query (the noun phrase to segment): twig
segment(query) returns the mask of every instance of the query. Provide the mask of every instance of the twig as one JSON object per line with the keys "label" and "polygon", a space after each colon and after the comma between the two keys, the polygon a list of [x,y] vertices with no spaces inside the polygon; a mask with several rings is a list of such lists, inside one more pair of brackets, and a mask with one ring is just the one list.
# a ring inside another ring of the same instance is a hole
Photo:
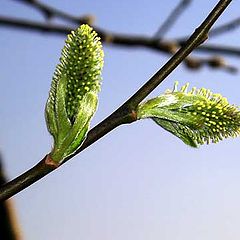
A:
{"label": "twig", "polygon": [[71,27],[55,24],[51,24],[51,25],[44,23],[28,20],[19,19],[19,18],[10,17],[0,16],[0,25],[10,27],[23,29],[32,31],[43,32],[65,35],[69,33],[69,32],[74,29]]}
{"label": "twig", "polygon": [[14,0],[14,1],[32,6],[34,8],[37,10],[39,10],[47,20],[53,17],[58,17],[62,19],[78,25],[86,23],[90,25],[93,23],[94,17],[90,15],[87,15],[83,17],[76,17],[72,15],[57,9],[45,4],[40,2],[36,0]]}
{"label": "twig", "polygon": [[[202,52],[218,54],[227,55],[238,57],[240,57],[240,48],[231,46],[227,46],[214,44],[206,44],[199,46],[196,50],[200,52],[200,51]],[[180,46],[184,46],[186,42],[185,41],[183,42],[179,42]]]}
{"label": "twig", "polygon": [[166,32],[170,30],[170,29],[183,12],[189,5],[191,2],[191,0],[181,0],[181,1],[172,11],[163,23],[155,34],[154,37],[160,39],[166,34]]}
{"label": "twig", "polygon": [[[102,30],[98,28],[94,27],[94,30],[98,32],[98,34],[101,38],[102,42],[106,44],[114,44],[126,47],[144,47],[163,52],[168,53],[176,51],[179,45],[182,46],[186,44],[186,41],[159,41],[159,39],[152,38],[145,36],[130,35],[124,34],[111,33]],[[49,25],[44,23],[35,22],[35,21],[24,20],[17,18],[12,18],[0,16],[0,26],[4,26],[39,32],[57,34],[64,35],[64,36],[73,30],[73,28],[66,26],[54,24]],[[217,54],[222,54],[229,55],[240,56],[240,48],[229,46],[224,46],[209,44],[205,44],[198,47],[195,51],[203,52],[207,52]]]}
{"label": "twig", "polygon": [[[134,94],[113,113],[91,130],[89,132],[85,141],[78,151],[68,158],[67,161],[88,147],[95,142],[120,125],[130,123],[136,121],[136,109],[139,103],[161,83],[185,58],[189,54],[202,43],[206,40],[210,29],[215,22],[226,8],[230,4],[231,0],[220,0],[218,3],[203,22],[195,31],[187,41],[185,45],[175,54],[170,59],[158,72],[154,75]],[[4,200],[14,195],[46,175],[56,168],[49,159],[47,156],[35,166],[31,169],[15,179],[4,185],[0,190],[0,200]]]}
{"label": "twig", "polygon": [[227,64],[223,58],[219,56],[214,56],[210,58],[196,58],[189,56],[191,57],[187,57],[184,62],[186,66],[190,69],[194,70],[199,69],[204,66],[207,66],[213,69],[215,68],[224,70],[230,73],[234,73],[238,72],[238,68]]}
{"label": "twig", "polygon": [[236,27],[237,29],[240,25],[240,17],[237,18],[231,21],[220,26],[214,28],[209,32],[209,36],[211,37],[215,36],[214,37],[219,35],[222,34],[226,33],[235,29]]}
{"label": "twig", "polygon": [[[159,42],[159,35],[156,34],[156,37],[150,38],[139,36],[134,36],[121,34],[111,33],[95,27],[95,29],[102,38],[103,41],[110,43],[117,44],[121,44],[129,46],[143,46],[148,47],[165,52],[174,54],[179,44],[183,45],[188,37],[181,39],[180,44],[176,41],[169,41]],[[34,8],[40,11],[44,16],[51,17],[55,16],[79,25],[79,24],[86,23],[92,25],[93,17],[89,15],[79,18],[67,13],[35,0],[13,0],[21,3],[30,5]],[[65,35],[70,32],[73,28],[62,26],[56,25],[50,26],[40,23],[23,20],[19,19],[9,18],[4,18],[3,16],[2,23],[5,24],[9,24],[8,26],[16,25],[16,27],[21,27],[26,28],[29,30],[34,30],[34,29],[50,33],[50,32],[63,34]],[[192,0],[182,0],[176,7],[165,21],[162,26],[170,24],[169,27],[174,23],[184,10],[188,7]],[[239,26],[240,22],[239,17],[223,25],[218,27],[214,27],[209,33],[209,35],[214,36],[219,34],[222,32],[234,29],[234,28]],[[213,46],[213,48],[207,47],[208,51],[215,53],[218,53],[218,47],[220,48],[221,54],[223,47],[219,46]],[[222,52],[227,55],[230,48],[229,54],[234,54],[234,50],[230,47],[227,46],[223,48],[226,50]],[[202,47],[201,45],[197,50],[201,51]],[[236,48],[237,55],[240,50]],[[0,25],[1,23],[1,16],[0,18]]]}
{"label": "twig", "polygon": [[[179,47],[179,46],[183,46],[186,42],[179,42],[179,43],[172,41],[159,41],[159,39],[142,36],[138,36],[122,34],[111,33],[101,29],[94,27],[95,30],[101,38],[102,42],[109,45],[117,45],[127,47],[145,47],[153,50],[160,51],[164,53],[171,54],[175,53]],[[34,31],[40,31],[44,33],[51,33],[65,35],[69,33],[73,28],[54,24],[48,25],[48,24],[15,18],[3,17],[0,16],[0,26],[5,26],[22,29]],[[233,49],[227,46],[223,48],[224,47],[214,46],[210,47],[210,45],[207,49],[204,47],[209,45],[203,45],[205,46],[200,46],[195,50],[199,51],[212,52],[215,54],[219,53],[218,48],[223,54],[240,55],[240,49]],[[194,69],[198,69],[193,67],[196,61],[198,62],[200,66],[207,65],[211,67],[208,63],[210,61],[207,59],[194,58],[196,60],[191,63],[192,58],[184,60],[187,62],[186,65],[189,68]],[[219,65],[220,69],[228,70],[229,69]],[[229,66],[231,68],[233,69],[235,67]]]}
{"label": "twig", "polygon": [[[102,38],[102,41],[106,43],[122,45],[127,46],[143,46],[157,50],[159,50],[165,53],[172,54],[176,52],[180,45],[176,42],[170,41],[159,41],[159,35],[155,38],[147,39],[146,37],[136,36],[129,36],[121,34],[115,34],[107,32],[101,29],[95,27],[95,29]],[[69,21],[73,23],[80,24],[87,22],[91,24],[93,19],[90,15],[83,18],[84,17],[79,18],[45,4],[37,0],[13,0],[21,3],[29,5],[38,10],[48,19],[54,17],[58,17],[64,20]],[[198,69],[203,66],[206,65],[212,68],[221,69],[225,70],[232,73],[237,72],[237,68],[226,63],[221,60],[221,64],[211,64],[212,60],[216,57],[212,57],[208,59],[204,58],[197,58],[189,57],[185,59],[185,66],[189,68],[194,70]],[[70,31],[70,27],[64,30],[65,26],[49,26],[45,26],[41,23],[26,21],[26,20],[17,20],[17,27],[25,27],[28,29],[33,30],[33,25],[40,30],[49,32],[55,29],[57,33],[67,33]],[[162,27],[165,28],[170,27],[174,23],[184,10],[190,4],[191,0],[182,0],[176,7],[164,23]],[[3,19],[3,23],[11,24],[14,19],[10,18],[11,19]],[[185,40],[179,43],[181,45],[185,44]],[[207,50],[211,53],[211,48]],[[228,23],[231,25],[234,23]],[[197,49],[201,50],[201,47]]]}
{"label": "twig", "polygon": [[[235,18],[237,19],[232,20],[229,22],[219,26],[212,28],[210,32],[209,33],[209,37],[211,37],[211,38],[228,32],[231,31],[240,26],[240,18]],[[186,36],[184,37],[183,37],[175,39],[176,42],[185,42],[188,37]]]}

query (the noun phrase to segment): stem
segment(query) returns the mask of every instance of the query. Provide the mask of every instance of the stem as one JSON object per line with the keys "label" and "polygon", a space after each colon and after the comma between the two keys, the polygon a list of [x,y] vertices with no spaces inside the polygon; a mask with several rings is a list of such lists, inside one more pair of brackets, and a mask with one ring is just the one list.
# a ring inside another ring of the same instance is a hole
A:
{"label": "stem", "polygon": [[47,158],[47,154],[39,163],[18,177],[0,187],[0,201],[3,200],[7,199],[12,196],[29,186],[54,170],[58,166],[55,166],[47,162]]}
{"label": "stem", "polygon": [[[91,130],[89,132],[85,141],[79,150],[74,154],[68,158],[65,162],[70,159],[115,128],[123,124],[132,122],[136,120],[135,111],[139,103],[161,83],[183,60],[191,52],[207,39],[208,33],[211,27],[226,8],[230,4],[231,0],[220,0],[215,7],[204,21],[195,31],[185,44],[161,69],[130,98],[112,114]],[[20,176],[6,184],[0,189],[0,200],[5,200],[29,186],[52,171],[57,167],[50,164],[46,161],[48,157],[44,157],[37,165]]]}
{"label": "stem", "polygon": [[[109,45],[117,45],[127,47],[145,47],[156,51],[160,51],[164,53],[170,53],[174,52],[177,47],[185,45],[186,39],[185,38],[177,39],[173,41],[167,40],[161,41],[157,38],[152,38],[145,36],[130,35],[124,34],[113,33],[94,27],[94,29],[98,34],[101,38],[102,42]],[[59,25],[52,23],[51,25],[34,21],[25,20],[18,18],[6,17],[0,16],[0,26],[6,26],[12,28],[17,28],[25,30],[40,32],[51,34],[56,34],[65,35],[75,29],[69,26]],[[209,44],[200,46],[195,50],[205,52],[217,54],[233,55],[240,56],[240,49],[235,47]]]}

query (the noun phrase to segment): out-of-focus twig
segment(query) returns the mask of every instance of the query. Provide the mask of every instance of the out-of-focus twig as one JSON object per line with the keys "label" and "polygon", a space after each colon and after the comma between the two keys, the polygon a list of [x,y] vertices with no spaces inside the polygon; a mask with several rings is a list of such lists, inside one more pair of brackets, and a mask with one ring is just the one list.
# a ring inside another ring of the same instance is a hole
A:
{"label": "out-of-focus twig", "polygon": [[14,28],[18,28],[27,30],[31,31],[48,33],[65,35],[69,33],[72,29],[73,31],[73,27],[66,26],[62,25],[54,24],[49,24],[35,21],[29,20],[19,19],[21,18],[10,17],[0,16],[0,26],[5,26]]}
{"label": "out-of-focus twig", "polygon": [[191,2],[191,0],[181,0],[177,6],[176,6],[165,20],[161,26],[160,26],[158,30],[155,34],[154,37],[160,39],[166,34],[166,32],[170,30],[170,29],[181,15],[184,11],[189,5]]}
{"label": "out-of-focus twig", "polygon": [[[175,42],[170,40],[166,41],[159,41],[159,39],[144,36],[130,35],[123,34],[117,33],[112,33],[102,29],[94,27],[95,30],[101,38],[103,43],[109,45],[117,45],[127,47],[145,47],[149,49],[160,51],[167,54],[174,54],[178,50],[180,46],[184,46],[185,42]],[[55,24],[49,24],[38,22],[0,16],[0,27],[4,26],[23,29],[33,31],[39,31],[45,33],[51,33],[65,35],[69,33],[73,28]],[[212,58],[203,58],[191,57],[191,58],[185,58],[186,66],[191,69],[196,70],[205,65],[212,67],[211,64],[208,64]],[[220,65],[215,69],[221,69],[226,70],[231,73],[236,72],[236,68],[228,64]],[[211,52],[214,54],[218,54],[218,48],[215,46],[214,50],[209,47],[207,51],[204,47],[208,45],[204,45],[198,47],[195,51],[201,51],[202,49],[206,52]],[[238,51],[236,53],[231,50],[229,54],[237,55]],[[227,54],[228,52],[228,47],[225,47],[224,53]],[[197,62],[198,67],[195,66]],[[223,50],[221,47],[221,53]]]}
{"label": "out-of-focus twig", "polygon": [[234,73],[238,72],[238,68],[227,64],[223,58],[219,56],[215,56],[208,58],[198,58],[190,56],[191,57],[186,58],[184,62],[186,66],[190,69],[195,70],[199,69],[204,66],[207,66],[212,69],[216,68],[219,69],[225,70],[225,71],[230,73]]}
{"label": "out-of-focus twig", "polygon": [[[12,201],[13,200],[8,200],[4,202],[0,202],[0,239],[3,240],[21,240],[21,234],[19,226],[17,222],[13,204]],[[2,165],[2,159],[0,154],[0,186],[6,183],[7,181],[5,176],[4,173]]]}
{"label": "out-of-focus twig", "polygon": [[87,15],[79,17],[74,16],[58,9],[52,7],[37,0],[14,0],[14,1],[25,4],[29,5],[42,13],[44,17],[48,20],[54,17],[58,17],[69,22],[80,25],[81,24],[88,23],[86,24],[92,25],[94,20],[94,17],[91,15]]}
{"label": "out-of-focus twig", "polygon": [[[100,36],[103,43],[121,45],[125,47],[144,47],[160,51],[167,53],[171,52],[175,52],[179,46],[183,46],[186,42],[186,40],[182,41],[170,40],[159,41],[159,39],[148,37],[147,36],[131,35],[115,33],[108,32],[94,26],[94,30],[99,33],[97,34]],[[0,16],[0,27],[6,27],[44,33],[53,34],[65,35],[74,29],[72,27],[55,24],[49,24],[33,21],[20,19],[20,18]],[[195,51],[201,52],[226,55],[240,57],[240,48],[231,46],[227,46],[215,44],[208,44],[210,43],[199,46]]]}
{"label": "out-of-focus twig", "polygon": [[[227,55],[233,57],[233,56],[238,57],[240,57],[240,48],[238,47],[222,45],[214,44],[212,44],[208,43],[210,44],[205,44],[198,47],[196,50],[197,51],[205,53],[211,53],[216,54]],[[182,46],[187,42],[185,41],[181,42],[179,42],[179,45]]]}
{"label": "out-of-focus twig", "polygon": [[[219,26],[215,27],[209,32],[209,36],[210,38],[215,37],[233,30],[239,27],[240,25],[240,17],[237,18],[232,20],[226,23]],[[174,39],[178,42],[185,42],[188,37],[189,36],[185,36],[185,37]]]}
{"label": "out-of-focus twig", "polygon": [[237,18],[229,22],[214,28],[210,31],[209,36],[212,37],[214,36],[215,37],[233,30],[239,27],[240,25],[240,17]]}
{"label": "out-of-focus twig", "polygon": [[[170,41],[164,41],[159,39],[160,35],[162,36],[174,23],[180,16],[183,11],[188,7],[192,0],[181,0],[177,6],[173,10],[160,28],[156,36],[156,37],[151,38],[140,36],[134,36],[121,34],[111,33],[102,29],[95,27],[94,28],[101,38],[104,43],[131,47],[136,46],[141,46],[161,51],[170,54],[174,54],[180,46],[183,46],[185,41],[176,42]],[[9,18],[4,17],[0,17],[0,24],[6,25],[11,27],[15,27],[22,28],[30,30],[37,30],[50,33],[55,33],[66,34],[70,32],[73,27],[66,26],[53,25],[45,24],[26,20]],[[29,5],[42,13],[45,18],[49,19],[53,17],[57,17],[72,22],[70,23],[81,24],[86,22],[90,25],[92,18],[88,16],[85,18],[76,17],[63,11],[57,9],[41,2],[37,0],[13,0],[21,3]],[[185,66],[192,69],[196,70],[205,65],[212,67],[214,66],[211,63],[214,57],[206,58],[200,58],[193,57],[185,59]],[[223,64],[218,64],[213,68],[222,69],[232,73],[236,72],[236,68],[225,63]]]}

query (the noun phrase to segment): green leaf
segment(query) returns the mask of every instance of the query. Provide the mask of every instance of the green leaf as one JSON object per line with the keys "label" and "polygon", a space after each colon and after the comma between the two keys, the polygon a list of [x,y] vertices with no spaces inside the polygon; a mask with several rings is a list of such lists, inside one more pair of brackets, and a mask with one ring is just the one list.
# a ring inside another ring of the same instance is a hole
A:
{"label": "green leaf", "polygon": [[202,88],[199,90],[193,88],[188,93],[188,84],[183,86],[180,91],[177,91],[177,82],[174,87],[173,91],[166,91],[166,93],[158,97],[151,99],[146,102],[140,104],[137,111],[138,119],[150,118],[156,122],[159,125],[179,138],[185,143],[193,147],[197,147],[202,144],[211,142],[216,143],[221,140],[228,137],[237,137],[240,133],[240,112],[238,107],[229,104],[226,98],[223,97],[219,94],[214,94],[209,90]]}
{"label": "green leaf", "polygon": [[45,116],[48,129],[54,140],[54,145],[50,155],[53,160],[59,163],[72,154],[79,148],[84,140],[89,129],[90,121],[96,110],[98,99],[97,94],[100,90],[101,80],[101,73],[103,65],[103,56],[104,56],[100,39],[92,28],[87,25],[82,25],[76,30],[71,32],[68,36],[60,58],[60,63],[58,64],[54,73],[50,91],[45,110]]}

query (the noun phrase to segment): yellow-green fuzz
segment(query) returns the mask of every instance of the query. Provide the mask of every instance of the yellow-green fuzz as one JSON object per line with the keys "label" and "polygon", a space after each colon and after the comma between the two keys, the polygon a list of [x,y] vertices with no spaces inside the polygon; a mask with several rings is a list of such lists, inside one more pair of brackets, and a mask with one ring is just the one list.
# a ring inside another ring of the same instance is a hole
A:
{"label": "yellow-green fuzz", "polygon": [[69,34],[61,53],[60,62],[56,67],[53,78],[45,110],[45,116],[48,129],[54,140],[54,144],[50,156],[55,162],[59,163],[72,154],[80,147],[84,140],[89,129],[90,121],[96,110],[98,101],[98,92],[100,91],[101,79],[101,74],[103,66],[103,57],[104,55],[100,39],[92,28],[87,25],[81,25],[79,28]]}
{"label": "yellow-green fuzz", "polygon": [[188,91],[188,84],[183,86],[179,92],[177,89],[177,84],[176,82],[173,91],[166,91],[166,93],[158,97],[152,99],[140,104],[137,111],[138,119],[149,118],[153,119],[157,124],[181,139],[185,143],[193,147],[197,147],[202,144],[211,142],[215,143],[227,137],[237,137],[240,133],[240,112],[238,107],[229,104],[226,98],[223,97],[219,94],[214,94],[209,90],[202,88],[198,91],[195,87]]}

